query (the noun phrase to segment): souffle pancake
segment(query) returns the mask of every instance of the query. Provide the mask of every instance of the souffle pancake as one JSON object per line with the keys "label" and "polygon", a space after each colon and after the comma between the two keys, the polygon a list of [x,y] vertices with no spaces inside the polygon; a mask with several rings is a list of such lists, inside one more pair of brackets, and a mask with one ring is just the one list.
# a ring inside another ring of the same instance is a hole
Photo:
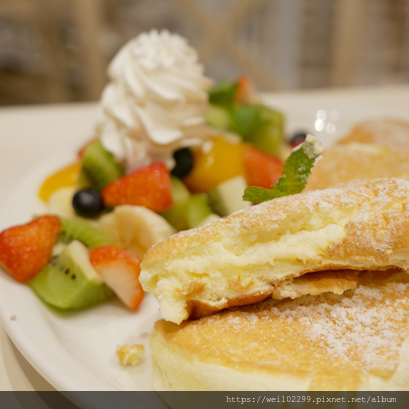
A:
{"label": "souffle pancake", "polygon": [[[140,280],[145,290],[151,292],[159,301],[161,313],[164,319],[178,324],[187,319],[203,317],[229,307],[252,304],[267,298],[289,284],[289,280],[314,272],[332,270],[386,270],[394,267],[409,272],[409,182],[398,179],[368,179],[358,180],[329,189],[306,192],[276,199],[256,205],[200,228],[174,235],[151,248],[142,262]],[[285,298],[285,291],[281,292],[276,298]],[[344,289],[353,288],[354,284],[350,282]]]}
{"label": "souffle pancake", "polygon": [[397,151],[409,152],[409,122],[401,119],[393,118],[379,118],[375,119],[369,119],[356,124],[347,135],[337,141],[336,144],[348,144],[352,142],[367,144],[373,144],[391,149]]}
{"label": "souffle pancake", "polygon": [[370,178],[399,178],[409,181],[409,152],[394,150],[384,146],[371,143],[353,142],[342,144],[337,144],[324,151],[321,159],[313,169],[304,191],[310,190],[323,189],[357,179]]}
{"label": "souffle pancake", "polygon": [[324,151],[321,159],[315,166],[304,190],[324,189],[341,183],[345,183],[355,179],[392,177],[409,180],[409,122],[397,119],[387,118],[365,120],[355,125],[347,135],[340,139],[332,146]]}
{"label": "souffle pancake", "polygon": [[254,305],[234,308],[197,320],[188,320],[179,325],[163,320],[157,322],[150,341],[154,368],[154,386],[157,391],[196,390],[220,390],[330,391],[355,390],[378,391],[407,390],[409,383],[409,355],[408,320],[409,274],[396,270],[360,272],[357,289],[347,291],[342,295],[327,293],[277,301],[270,298]]}

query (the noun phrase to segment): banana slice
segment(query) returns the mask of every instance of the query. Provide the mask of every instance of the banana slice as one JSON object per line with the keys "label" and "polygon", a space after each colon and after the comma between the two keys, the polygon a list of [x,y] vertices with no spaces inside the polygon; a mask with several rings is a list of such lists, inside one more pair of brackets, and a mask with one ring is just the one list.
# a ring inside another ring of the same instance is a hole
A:
{"label": "banana slice", "polygon": [[63,216],[76,216],[76,212],[72,206],[72,199],[76,190],[75,187],[64,187],[57,190],[50,195],[48,202],[48,207],[49,213],[58,215]]}
{"label": "banana slice", "polygon": [[142,259],[147,250],[155,244],[177,232],[163,217],[152,211],[144,207],[140,206],[122,205],[115,208],[113,212],[101,217],[99,221],[99,227],[103,230],[112,235],[119,244],[126,249],[133,252],[138,258]]}

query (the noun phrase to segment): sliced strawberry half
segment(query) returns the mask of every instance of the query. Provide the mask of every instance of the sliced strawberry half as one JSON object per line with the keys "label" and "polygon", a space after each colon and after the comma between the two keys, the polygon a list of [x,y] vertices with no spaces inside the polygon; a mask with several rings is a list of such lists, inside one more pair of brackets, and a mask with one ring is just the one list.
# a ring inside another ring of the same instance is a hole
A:
{"label": "sliced strawberry half", "polygon": [[248,76],[243,75],[238,78],[236,83],[237,87],[234,96],[234,102],[238,104],[244,104],[249,102],[254,92],[254,87],[251,80]]}
{"label": "sliced strawberry half", "polygon": [[144,292],[139,281],[140,267],[140,261],[134,254],[116,246],[103,246],[90,250],[89,255],[90,261],[96,271],[100,274],[104,281],[131,310],[136,310],[142,301],[144,296]]}
{"label": "sliced strawberry half", "polygon": [[277,182],[282,173],[283,163],[280,159],[263,152],[253,147],[249,147],[245,150],[243,159],[246,173],[248,186],[257,186],[267,188],[271,188],[271,186]]}
{"label": "sliced strawberry half", "polygon": [[146,167],[139,169],[132,173],[122,177],[116,180],[104,188],[100,194],[106,206],[116,206],[125,204],[143,206],[155,212],[164,211],[168,209],[173,205],[172,190],[170,176],[170,172],[163,163],[154,163]]}
{"label": "sliced strawberry half", "polygon": [[59,217],[50,215],[46,215],[37,218],[33,221],[26,224],[12,227],[3,231],[0,235],[0,264],[17,280],[21,282],[25,282],[31,279],[40,272],[48,263],[52,256],[52,249],[57,240],[61,225]]}

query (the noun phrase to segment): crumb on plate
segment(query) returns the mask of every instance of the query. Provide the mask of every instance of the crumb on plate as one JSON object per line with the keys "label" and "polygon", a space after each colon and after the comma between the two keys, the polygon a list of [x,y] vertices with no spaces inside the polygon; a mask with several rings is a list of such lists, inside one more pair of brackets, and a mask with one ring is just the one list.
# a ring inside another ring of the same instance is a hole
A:
{"label": "crumb on plate", "polygon": [[118,348],[116,352],[118,358],[121,363],[126,366],[129,365],[135,365],[139,363],[144,353],[145,349],[142,344],[135,344],[133,345],[124,345]]}

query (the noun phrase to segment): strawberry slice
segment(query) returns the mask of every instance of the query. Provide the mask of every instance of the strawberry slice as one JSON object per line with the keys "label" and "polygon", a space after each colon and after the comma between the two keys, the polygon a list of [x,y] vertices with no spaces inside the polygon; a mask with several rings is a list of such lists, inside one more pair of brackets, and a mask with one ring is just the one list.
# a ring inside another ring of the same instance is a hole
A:
{"label": "strawberry slice", "polygon": [[21,282],[25,282],[31,279],[40,272],[48,263],[52,256],[52,249],[57,240],[58,235],[62,225],[58,216],[46,215],[37,218],[32,222],[22,225],[12,227],[3,231],[0,235],[0,264],[17,280]]}
{"label": "strawberry slice", "polygon": [[128,307],[132,310],[136,310],[142,301],[144,296],[144,292],[139,281],[140,267],[140,262],[138,258],[130,252],[116,246],[103,246],[90,250],[89,255],[90,261],[94,268],[102,277],[105,282]]}
{"label": "strawberry slice", "polygon": [[234,96],[234,102],[238,104],[244,104],[249,102],[254,92],[254,87],[251,80],[248,76],[243,75],[238,78],[236,83],[237,87]]}
{"label": "strawberry slice", "polygon": [[243,159],[247,177],[248,186],[257,186],[267,188],[271,188],[271,186],[277,182],[282,173],[283,163],[280,159],[263,152],[253,147],[250,147],[245,150]]}
{"label": "strawberry slice", "polygon": [[105,206],[116,206],[125,204],[143,206],[155,212],[164,211],[168,209],[173,205],[172,190],[170,176],[170,172],[163,163],[154,163],[146,167],[141,168],[130,174],[124,176],[116,180],[104,188],[101,193],[102,198]]}

